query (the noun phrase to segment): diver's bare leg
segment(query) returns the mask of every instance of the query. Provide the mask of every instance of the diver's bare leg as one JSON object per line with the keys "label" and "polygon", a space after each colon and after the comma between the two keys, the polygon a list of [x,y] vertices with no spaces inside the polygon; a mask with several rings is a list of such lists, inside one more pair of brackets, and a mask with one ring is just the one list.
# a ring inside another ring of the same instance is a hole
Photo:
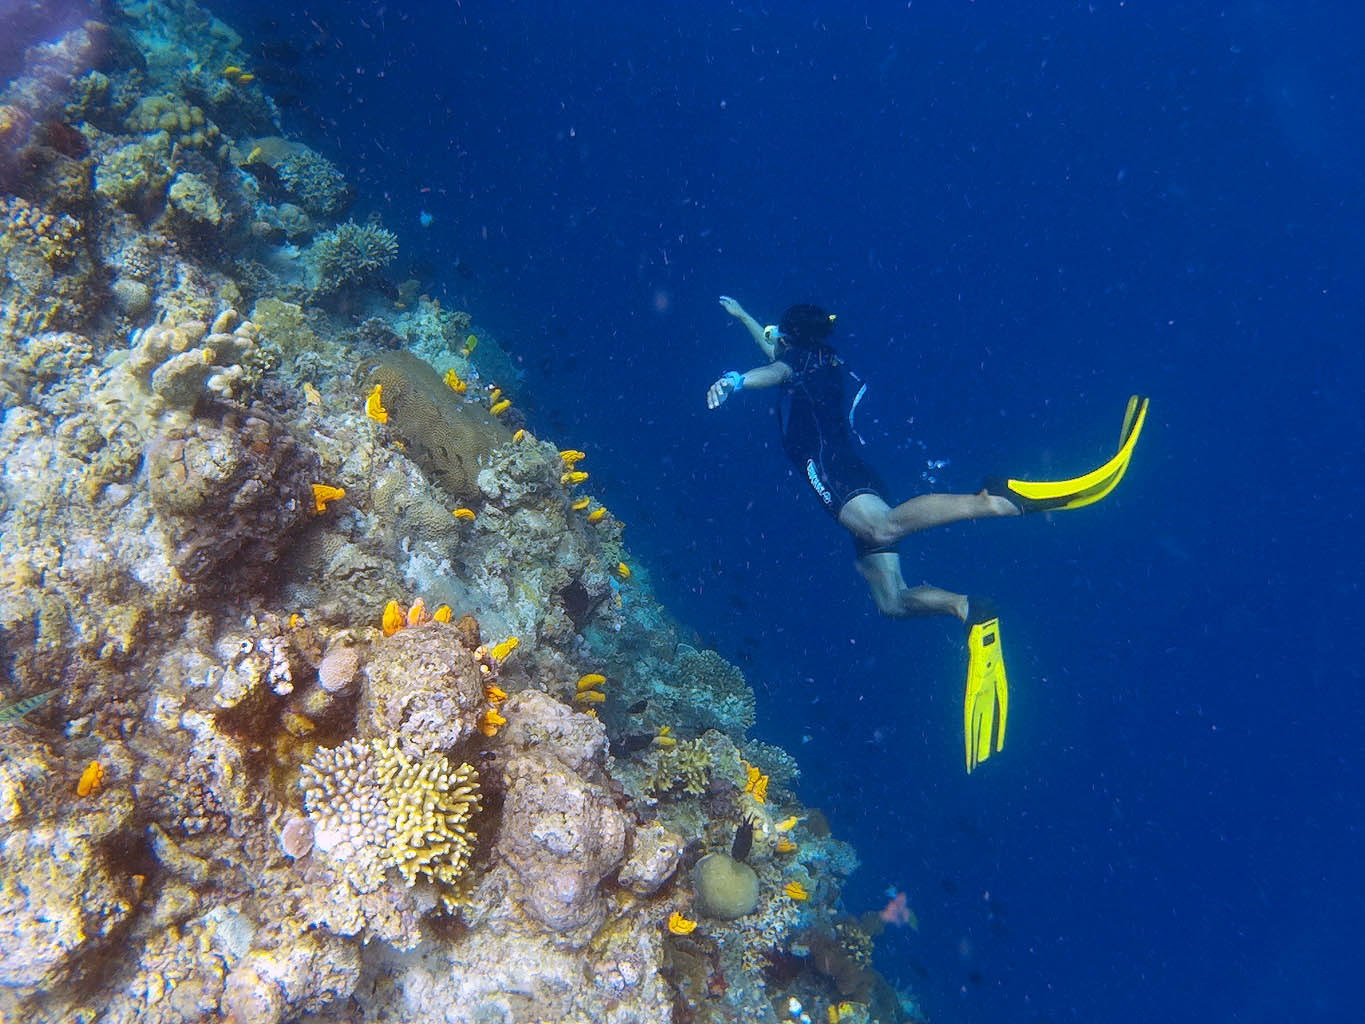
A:
{"label": "diver's bare leg", "polygon": [[1021,510],[1006,498],[983,491],[977,494],[928,494],[915,497],[893,508],[874,493],[859,494],[846,503],[839,513],[839,522],[856,535],[877,546],[891,545],[912,533],[951,523],[972,519],[1019,515]]}
{"label": "diver's bare leg", "polygon": [[855,566],[867,582],[880,613],[891,617],[904,618],[935,615],[952,615],[964,621],[967,615],[967,597],[928,585],[908,587],[902,575],[899,555],[894,552],[878,552],[859,556]]}

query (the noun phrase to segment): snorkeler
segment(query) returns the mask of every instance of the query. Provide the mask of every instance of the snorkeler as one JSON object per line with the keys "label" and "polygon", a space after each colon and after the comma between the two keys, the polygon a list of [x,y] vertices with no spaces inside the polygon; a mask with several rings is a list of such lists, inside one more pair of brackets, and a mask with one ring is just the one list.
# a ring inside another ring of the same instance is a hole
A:
{"label": "snorkeler", "polygon": [[964,703],[964,743],[967,772],[1003,747],[1008,707],[1008,688],[996,610],[987,599],[957,594],[931,585],[907,586],[895,545],[909,534],[959,521],[1083,507],[1108,495],[1122,479],[1146,417],[1147,399],[1135,395],[1129,400],[1116,454],[1101,467],[1072,480],[1037,482],[990,477],[975,494],[923,494],[892,507],[882,496],[889,493],[877,472],[858,454],[863,442],[854,425],[854,414],[868,386],[849,369],[829,344],[836,318],[814,305],[794,305],[784,313],[778,326],[762,326],[733,299],[722,295],[720,304],[743,324],[771,362],[746,372],[728,371],[707,389],[707,408],[716,409],[738,391],[779,387],[778,419],[785,452],[829,513],[852,535],[858,571],[867,582],[879,612],[890,617],[954,615],[966,625],[969,660]]}

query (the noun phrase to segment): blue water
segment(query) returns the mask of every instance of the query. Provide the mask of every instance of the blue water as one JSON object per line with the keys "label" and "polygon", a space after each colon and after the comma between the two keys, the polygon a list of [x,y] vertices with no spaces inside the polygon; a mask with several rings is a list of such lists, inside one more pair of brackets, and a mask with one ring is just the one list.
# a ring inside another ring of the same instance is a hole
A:
{"label": "blue water", "polygon": [[[289,41],[260,62],[292,128],[341,163],[361,187],[357,212],[379,211],[430,288],[493,329],[527,369],[523,406],[539,432],[589,452],[595,492],[629,524],[627,540],[668,606],[744,670],[760,693],[760,734],[802,757],[802,797],[823,807],[865,862],[845,894],[851,911],[880,907],[887,885],[907,889],[921,929],[888,935],[878,951],[883,971],[916,987],[935,1021],[1357,1021],[1363,886],[1360,589],[1365,74],[1357,53],[1364,21],[1353,4],[1052,4],[575,4],[467,1],[434,9],[346,2],[289,14],[255,2],[217,8],[255,40]],[[1002,610],[1013,692],[1007,749],[968,779],[961,769],[960,703],[964,656],[956,623],[881,621],[852,569],[849,544],[784,462],[768,395],[753,392],[709,414],[702,395],[719,372],[761,362],[745,331],[716,305],[725,292],[769,322],[793,301],[816,301],[839,313],[838,349],[872,383],[873,457],[901,500],[925,488],[969,490],[988,472],[1069,476],[1109,454],[1129,392],[1152,395],[1152,414],[1124,486],[1101,506],[1053,517],[969,524],[911,538],[903,547],[907,578],[995,597]]]}

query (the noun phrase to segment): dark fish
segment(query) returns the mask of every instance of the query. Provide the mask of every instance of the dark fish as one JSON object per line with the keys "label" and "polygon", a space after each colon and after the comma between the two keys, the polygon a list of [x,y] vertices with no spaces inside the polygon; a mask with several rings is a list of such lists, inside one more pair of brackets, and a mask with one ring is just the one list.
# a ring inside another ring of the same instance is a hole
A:
{"label": "dark fish", "polygon": [[639,714],[646,710],[648,703],[648,698],[637,701],[627,708],[627,713],[632,715]]}
{"label": "dark fish", "polygon": [[632,753],[649,747],[654,738],[653,734],[644,733],[627,735],[620,741],[619,746],[623,753]]}
{"label": "dark fish", "polygon": [[732,846],[731,855],[735,861],[744,862],[751,851],[754,828],[754,823],[752,819],[746,818],[737,829]]}

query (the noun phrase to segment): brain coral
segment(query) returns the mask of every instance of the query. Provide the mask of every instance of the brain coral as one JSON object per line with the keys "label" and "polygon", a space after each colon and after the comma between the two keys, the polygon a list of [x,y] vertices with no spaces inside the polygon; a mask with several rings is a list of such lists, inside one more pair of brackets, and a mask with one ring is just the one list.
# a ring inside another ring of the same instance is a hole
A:
{"label": "brain coral", "polygon": [[479,805],[479,786],[475,769],[466,763],[453,770],[445,757],[436,754],[416,763],[406,757],[392,740],[350,741],[334,749],[321,749],[300,769],[305,808],[315,826],[314,848],[345,867],[346,876],[361,892],[378,888],[388,867],[397,868],[410,887],[422,875],[437,884],[448,907],[454,903],[452,890],[468,866],[475,836],[466,824]]}
{"label": "brain coral", "polygon": [[457,499],[466,500],[479,496],[477,481],[481,459],[486,459],[496,447],[510,440],[510,432],[477,402],[463,402],[428,364],[405,350],[383,353],[370,366],[363,393],[369,394],[376,384],[382,385],[382,402],[389,415],[388,426],[403,440],[407,452],[427,474]]}

